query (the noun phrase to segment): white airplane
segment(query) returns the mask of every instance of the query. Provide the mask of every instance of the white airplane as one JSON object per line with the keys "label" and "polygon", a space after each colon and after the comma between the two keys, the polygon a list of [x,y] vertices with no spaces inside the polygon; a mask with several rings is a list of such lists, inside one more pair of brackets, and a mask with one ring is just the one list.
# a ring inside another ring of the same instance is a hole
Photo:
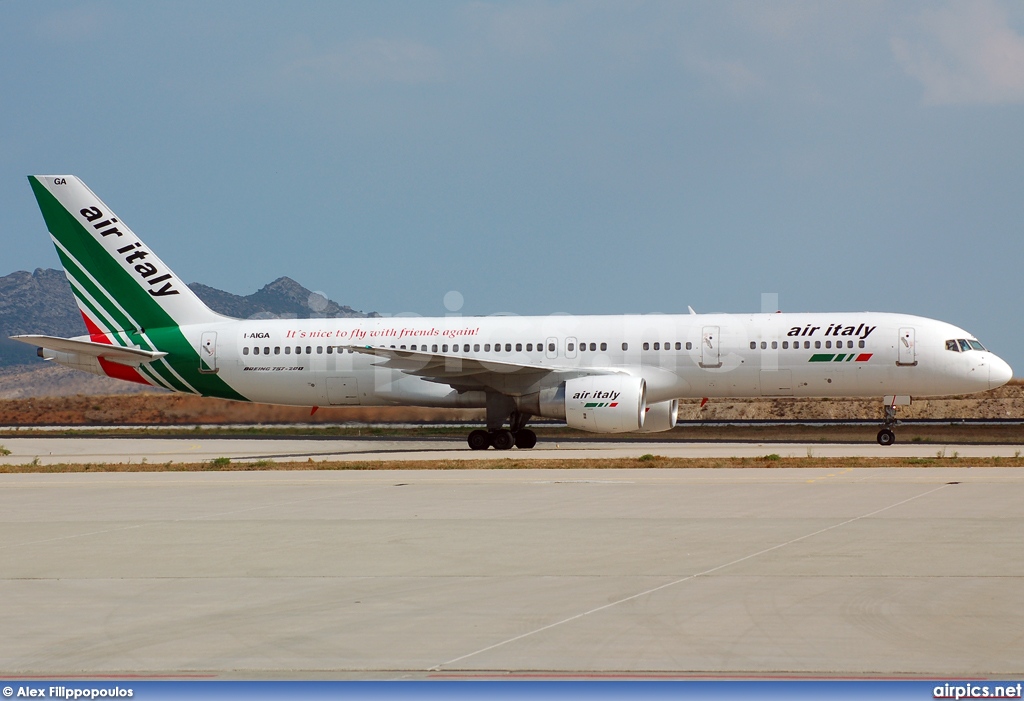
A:
{"label": "white airplane", "polygon": [[1012,369],[969,333],[948,323],[916,316],[888,313],[690,314],[680,315],[238,320],[212,312],[80,179],[70,175],[28,177],[90,335],[68,339],[29,334],[11,338],[38,346],[39,356],[76,369],[180,392],[252,402],[305,406],[368,405],[486,408],[486,428],[468,434],[471,449],[533,448],[537,435],[525,426],[533,416],[564,420],[570,427],[600,433],[667,431],[676,425],[679,398],[832,397],[883,397],[886,417],[876,439],[884,446],[894,442],[895,407],[918,397],[972,393],[999,387],[1012,379]]}

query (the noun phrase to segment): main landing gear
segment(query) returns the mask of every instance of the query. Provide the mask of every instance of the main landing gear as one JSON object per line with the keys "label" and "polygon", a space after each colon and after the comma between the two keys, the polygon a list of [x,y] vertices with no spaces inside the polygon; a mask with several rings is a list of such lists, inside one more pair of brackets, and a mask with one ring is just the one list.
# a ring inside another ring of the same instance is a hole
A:
{"label": "main landing gear", "polygon": [[525,427],[514,433],[507,429],[502,428],[494,431],[488,431],[480,429],[476,429],[469,434],[468,441],[469,447],[474,450],[485,450],[492,446],[497,450],[510,450],[513,446],[522,449],[530,449],[536,445],[537,438],[535,432]]}
{"label": "main landing gear", "polygon": [[[514,401],[508,396],[497,394],[487,394],[487,430],[477,429],[469,434],[467,442],[471,450],[485,450],[492,446],[497,450],[508,450],[514,447],[521,449],[531,449],[536,445],[537,439],[535,432],[525,427],[531,415],[523,413],[516,409]],[[502,428],[507,419],[509,423],[509,429]]]}
{"label": "main landing gear", "polygon": [[897,424],[896,416],[895,403],[885,405],[885,415],[882,428],[878,433],[876,438],[878,443],[883,446],[892,445],[895,441],[895,435],[891,428]]}

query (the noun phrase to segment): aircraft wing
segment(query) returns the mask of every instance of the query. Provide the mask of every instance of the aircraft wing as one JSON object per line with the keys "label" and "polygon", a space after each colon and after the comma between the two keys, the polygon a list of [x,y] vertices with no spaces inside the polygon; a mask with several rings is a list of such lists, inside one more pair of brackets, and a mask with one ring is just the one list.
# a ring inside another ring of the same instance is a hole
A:
{"label": "aircraft wing", "polygon": [[118,346],[90,341],[71,339],[41,335],[17,335],[9,337],[10,339],[53,351],[91,356],[126,365],[136,366],[157,360],[168,354],[164,352],[143,350],[139,348]]}
{"label": "aircraft wing", "polygon": [[506,394],[522,394],[544,387],[555,386],[564,380],[582,376],[616,374],[614,370],[599,368],[575,368],[512,362],[487,358],[471,357],[361,345],[340,346],[355,352],[382,358],[378,365],[422,377],[430,381],[448,385],[459,391],[479,390],[500,392]]}

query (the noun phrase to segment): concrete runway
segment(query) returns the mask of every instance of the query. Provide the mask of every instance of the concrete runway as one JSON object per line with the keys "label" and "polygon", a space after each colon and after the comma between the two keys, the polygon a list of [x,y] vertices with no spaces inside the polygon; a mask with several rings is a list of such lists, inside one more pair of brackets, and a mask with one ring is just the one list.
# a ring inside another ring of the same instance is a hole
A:
{"label": "concrete runway", "polygon": [[817,469],[330,471],[277,472],[32,474],[0,475],[0,667],[2,675],[210,674],[230,678],[397,678],[484,674],[619,675],[1024,677],[1024,471],[1010,468],[918,468],[828,469]]}
{"label": "concrete runway", "polygon": [[676,441],[540,441],[534,450],[470,451],[462,439],[431,439],[427,440],[364,438],[345,439],[299,438],[294,439],[177,437],[171,438],[94,438],[49,436],[37,438],[2,438],[0,444],[12,452],[0,458],[0,464],[23,464],[38,459],[40,464],[76,463],[203,462],[226,456],[234,461],[312,461],[469,460],[504,458],[519,460],[541,459],[624,458],[650,454],[668,457],[760,457],[771,453],[785,457],[929,457],[957,455],[964,458],[1021,455],[1024,445],[968,445],[925,443],[899,443],[886,447],[871,443],[694,443]]}

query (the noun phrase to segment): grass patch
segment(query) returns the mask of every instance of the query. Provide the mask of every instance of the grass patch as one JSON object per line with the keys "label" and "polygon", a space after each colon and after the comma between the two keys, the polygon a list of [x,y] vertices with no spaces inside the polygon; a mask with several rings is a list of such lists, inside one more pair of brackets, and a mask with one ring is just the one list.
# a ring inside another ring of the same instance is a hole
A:
{"label": "grass patch", "polygon": [[11,450],[7,449],[2,445],[0,445],[0,456],[6,456],[11,454]]}
{"label": "grass patch", "polygon": [[[766,468],[765,456],[748,458],[674,458],[653,455],[653,461],[638,458],[517,460],[508,458],[484,459],[408,461],[366,461],[274,462],[268,461],[232,462],[227,458],[197,463],[97,463],[41,465],[37,461],[19,465],[0,465],[0,473],[151,472],[194,472],[221,469],[237,471],[254,470],[459,470],[463,469],[486,470],[515,469],[547,470],[584,469],[695,469],[700,468],[729,469]],[[939,458],[812,458],[782,457],[770,461],[773,468],[842,468],[934,467],[1024,467],[1024,458],[993,457],[964,459],[950,456]]]}

